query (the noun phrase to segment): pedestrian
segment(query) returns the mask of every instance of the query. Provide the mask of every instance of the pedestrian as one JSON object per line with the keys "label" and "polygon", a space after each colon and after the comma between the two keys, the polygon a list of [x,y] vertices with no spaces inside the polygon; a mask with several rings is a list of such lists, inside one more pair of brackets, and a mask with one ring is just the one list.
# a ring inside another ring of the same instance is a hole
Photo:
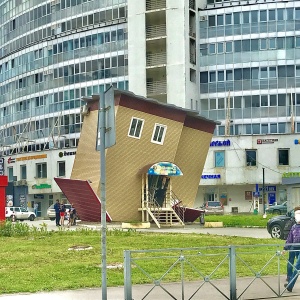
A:
{"label": "pedestrian", "polygon": [[34,203],[34,212],[37,217],[38,211],[38,203]]}
{"label": "pedestrian", "polygon": [[64,226],[65,214],[66,213],[65,206],[63,203],[61,203],[60,208],[60,226]]}
{"label": "pedestrian", "polygon": [[60,226],[60,204],[58,199],[57,198],[55,205],[54,203],[55,214],[56,226]]}
{"label": "pedestrian", "polygon": [[71,205],[71,208],[69,210],[69,218],[68,227],[74,225],[74,212],[73,205]]}
{"label": "pedestrian", "polygon": [[71,224],[72,225],[74,225],[75,227],[77,218],[77,213],[76,209],[72,203],[71,211],[72,209],[73,220]]}
{"label": "pedestrian", "polygon": [[[289,257],[287,269],[287,278],[288,282],[284,284],[284,285],[289,292],[292,292],[294,286],[298,277],[298,270],[300,270],[300,254],[299,256],[300,247],[300,207],[295,207],[294,212],[295,210],[295,218],[296,224],[294,224],[290,230],[286,243],[284,247],[284,250],[289,250],[290,254],[294,252],[294,254],[289,255]],[[296,262],[294,266],[294,261],[296,258]],[[290,245],[292,244],[299,244],[299,245]]]}

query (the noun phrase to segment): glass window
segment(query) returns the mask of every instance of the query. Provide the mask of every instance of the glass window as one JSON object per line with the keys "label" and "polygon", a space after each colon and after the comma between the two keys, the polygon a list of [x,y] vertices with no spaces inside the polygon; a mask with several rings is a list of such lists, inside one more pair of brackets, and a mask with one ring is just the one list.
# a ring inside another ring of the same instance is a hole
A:
{"label": "glass window", "polygon": [[234,72],[234,80],[242,80],[242,69],[238,68],[240,69],[235,69]]}
{"label": "glass window", "polygon": [[278,133],[286,133],[285,130],[285,123],[278,123]]}
{"label": "glass window", "polygon": [[255,134],[260,134],[260,125],[258,124],[252,124],[252,133]]}
{"label": "glass window", "polygon": [[255,68],[257,67],[251,69],[251,78],[254,79],[258,79],[259,77],[259,68]]}
{"label": "glass window", "polygon": [[224,150],[222,151],[215,151],[214,154],[215,166],[216,168],[221,167],[225,167],[225,152]]}
{"label": "glass window", "polygon": [[277,78],[276,67],[269,67],[269,77],[272,78]]}
{"label": "glass window", "polygon": [[277,123],[271,123],[270,126],[270,133],[277,133]]}
{"label": "glass window", "polygon": [[278,164],[281,165],[289,165],[289,149],[278,149]]}
{"label": "glass window", "polygon": [[286,94],[279,94],[278,97],[278,106],[286,106]]}
{"label": "glass window", "polygon": [[216,99],[210,99],[210,109],[216,109]]}
{"label": "glass window", "polygon": [[155,123],[154,128],[152,136],[151,142],[159,144],[163,144],[164,140],[166,134],[167,126]]}
{"label": "glass window", "polygon": [[267,20],[267,10],[261,10],[260,13],[260,22],[266,22]]}
{"label": "glass window", "polygon": [[260,77],[263,78],[268,78],[268,68],[266,67],[262,67],[260,71]]}
{"label": "glass window", "polygon": [[240,39],[239,41],[234,41],[234,51],[237,52],[241,52],[242,50],[241,43]]}
{"label": "glass window", "polygon": [[36,177],[39,178],[47,178],[47,163],[40,163],[36,164]]}
{"label": "glass window", "polygon": [[269,21],[275,21],[276,19],[275,10],[273,9],[271,10],[269,10]]}
{"label": "glass window", "polygon": [[223,25],[224,25],[224,15],[217,15],[217,24],[218,26]]}
{"label": "glass window", "polygon": [[284,20],[284,9],[277,9],[277,20],[280,21]]}
{"label": "glass window", "polygon": [[261,95],[261,106],[268,106],[268,95]]}
{"label": "glass window", "polygon": [[233,80],[233,71],[231,70],[227,70],[226,73],[226,80],[229,81]]}
{"label": "glass window", "polygon": [[269,49],[276,49],[276,38],[270,38],[269,41]]}
{"label": "glass window", "polygon": [[216,52],[216,45],[214,44],[209,44],[209,54],[215,54]]}
{"label": "glass window", "polygon": [[13,171],[13,167],[8,167],[8,181],[10,182],[14,181]]}
{"label": "glass window", "polygon": [[248,12],[243,12],[243,23],[246,24],[250,23],[250,12],[246,11]]}
{"label": "glass window", "polygon": [[299,48],[300,46],[300,37],[297,36],[296,39],[296,48]]}
{"label": "glass window", "polygon": [[242,50],[243,52],[248,51],[250,51],[250,40],[243,40],[242,43]]}
{"label": "glass window", "polygon": [[20,165],[20,179],[27,179],[27,172],[26,165]]}
{"label": "glass window", "polygon": [[132,117],[131,122],[129,129],[128,136],[136,138],[140,138],[141,136],[142,131],[144,123],[144,120]]}
{"label": "glass window", "polygon": [[239,25],[240,23],[240,13],[238,12],[234,12],[233,15],[234,23],[235,25]]}
{"label": "glass window", "polygon": [[242,97],[238,96],[237,96],[235,97],[234,98],[234,108],[241,108],[242,106],[241,105],[242,101]]}
{"label": "glass window", "polygon": [[251,23],[258,23],[258,11],[251,11]]}
{"label": "glass window", "polygon": [[257,150],[246,150],[246,166],[256,166],[256,162],[257,158],[256,159],[257,154]]}
{"label": "glass window", "polygon": [[268,124],[261,124],[261,134],[268,134]]}
{"label": "glass window", "polygon": [[58,161],[58,177],[64,177],[66,174],[66,168],[65,161]]}
{"label": "glass window", "polygon": [[223,82],[224,80],[224,71],[218,71],[218,80],[219,82]]}
{"label": "glass window", "polygon": [[216,80],[216,73],[217,72],[213,71],[209,73],[210,77],[210,82],[215,82]]}
{"label": "glass window", "polygon": [[224,44],[222,43],[218,43],[217,45],[218,53],[223,53],[224,51]]}
{"label": "glass window", "polygon": [[259,95],[253,95],[252,98],[252,102],[251,100],[252,106],[253,107],[259,107],[260,105],[260,99]]}
{"label": "glass window", "polygon": [[270,95],[270,106],[277,106],[277,95]]}
{"label": "glass window", "polygon": [[218,109],[224,109],[225,108],[224,99],[225,98],[219,98],[218,101]]}
{"label": "glass window", "polygon": [[261,39],[260,42],[260,49],[262,50],[266,50],[267,48],[267,39]]}
{"label": "glass window", "polygon": [[252,39],[251,42],[251,51],[258,51],[259,49],[259,39]]}
{"label": "glass window", "polygon": [[232,14],[226,14],[225,17],[225,24],[228,25],[232,24]]}
{"label": "glass window", "polygon": [[212,15],[208,17],[208,21],[209,27],[215,26],[216,24],[216,22],[215,15]]}
{"label": "glass window", "polygon": [[[226,52],[228,53],[232,52],[233,48],[232,47],[232,42],[226,42]],[[300,46],[300,37],[299,39],[299,48]]]}

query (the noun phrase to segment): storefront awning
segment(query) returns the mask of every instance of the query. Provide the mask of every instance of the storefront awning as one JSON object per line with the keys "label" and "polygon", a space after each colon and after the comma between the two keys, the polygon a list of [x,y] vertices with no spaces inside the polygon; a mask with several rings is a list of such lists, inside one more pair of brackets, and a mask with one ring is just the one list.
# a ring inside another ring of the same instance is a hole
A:
{"label": "storefront awning", "polygon": [[179,167],[173,163],[169,162],[158,162],[156,163],[147,165],[140,170],[140,173],[145,174],[145,173],[149,175],[156,175],[175,176],[182,176],[183,174]]}

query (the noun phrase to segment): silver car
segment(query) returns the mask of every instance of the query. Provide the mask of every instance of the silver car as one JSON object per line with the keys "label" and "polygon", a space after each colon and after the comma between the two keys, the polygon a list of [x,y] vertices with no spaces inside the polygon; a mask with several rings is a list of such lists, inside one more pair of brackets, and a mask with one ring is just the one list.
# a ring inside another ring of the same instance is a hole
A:
{"label": "silver car", "polygon": [[[54,207],[54,204],[52,204],[47,210],[47,217],[51,220],[55,220],[56,215]],[[65,206],[66,211],[70,209],[71,208],[71,204],[64,204]]]}
{"label": "silver car", "polygon": [[224,214],[224,208],[221,202],[219,201],[207,201],[204,205],[203,207],[206,215],[211,214]]}

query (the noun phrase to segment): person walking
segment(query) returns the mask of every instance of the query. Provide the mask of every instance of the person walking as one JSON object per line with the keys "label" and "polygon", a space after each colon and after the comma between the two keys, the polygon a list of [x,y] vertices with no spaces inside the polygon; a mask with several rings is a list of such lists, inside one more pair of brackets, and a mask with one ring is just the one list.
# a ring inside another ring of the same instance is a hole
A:
{"label": "person walking", "polygon": [[55,214],[56,226],[60,226],[60,204],[58,199],[57,198],[55,205],[54,203]]}
{"label": "person walking", "polygon": [[[299,256],[300,247],[300,207],[297,207],[293,210],[295,210],[295,218],[296,224],[294,224],[290,230],[285,246],[284,245],[284,250],[289,250],[290,253],[294,252],[294,255],[289,255],[289,259],[287,269],[287,278],[288,282],[283,285],[286,287],[287,291],[292,292],[294,286],[297,280],[298,276],[298,270],[300,270],[300,254]],[[294,266],[294,261],[296,257],[296,262]],[[299,244],[299,245],[291,245],[293,244]]]}
{"label": "person walking", "polygon": [[38,210],[38,203],[34,203],[34,212],[37,218]]}

